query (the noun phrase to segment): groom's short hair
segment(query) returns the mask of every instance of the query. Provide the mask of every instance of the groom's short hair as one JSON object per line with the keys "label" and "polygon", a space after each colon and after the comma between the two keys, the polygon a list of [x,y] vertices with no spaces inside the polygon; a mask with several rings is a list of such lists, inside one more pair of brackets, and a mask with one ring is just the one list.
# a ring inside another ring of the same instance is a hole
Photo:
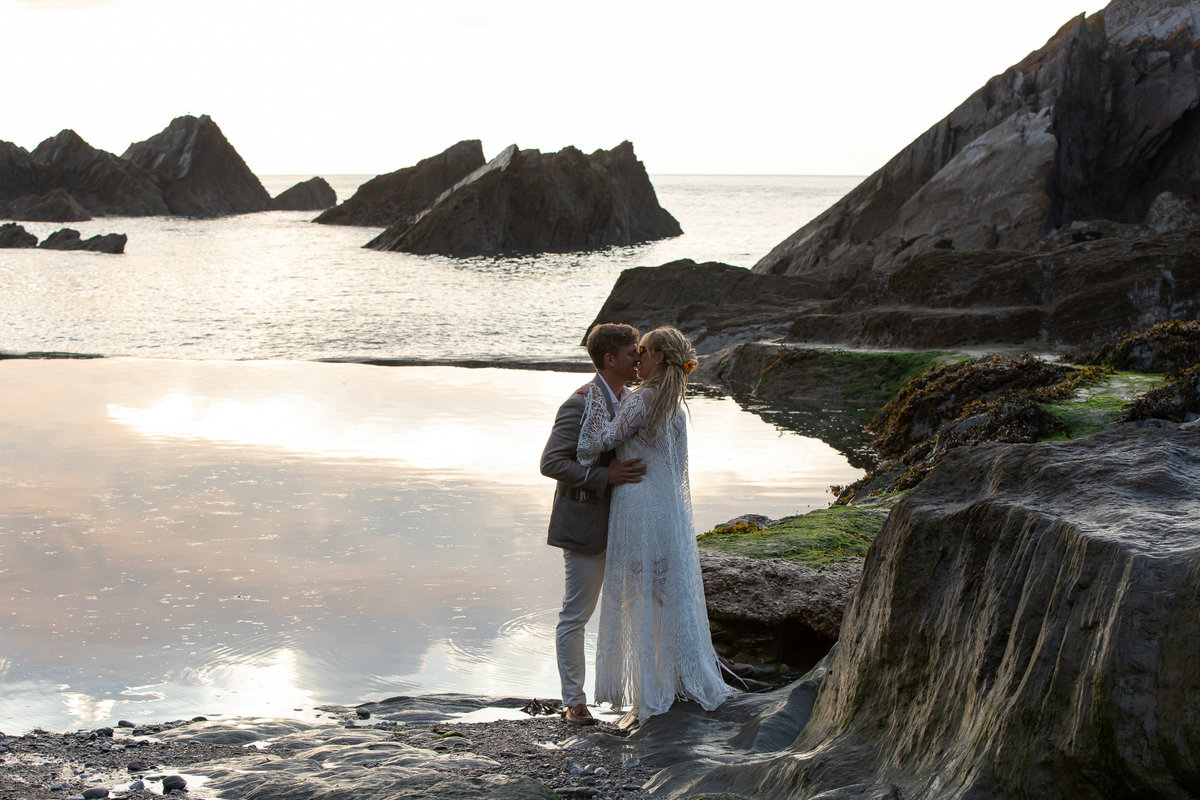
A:
{"label": "groom's short hair", "polygon": [[637,343],[639,334],[638,330],[632,326],[625,324],[604,323],[595,326],[589,333],[586,340],[586,348],[593,363],[599,371],[604,368],[604,354],[610,354],[616,356],[623,347]]}

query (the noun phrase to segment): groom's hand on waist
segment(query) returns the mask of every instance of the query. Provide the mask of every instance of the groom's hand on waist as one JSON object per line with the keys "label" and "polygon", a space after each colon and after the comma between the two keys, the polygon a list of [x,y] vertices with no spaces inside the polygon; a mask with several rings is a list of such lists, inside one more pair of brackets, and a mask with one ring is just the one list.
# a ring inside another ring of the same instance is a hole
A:
{"label": "groom's hand on waist", "polygon": [[613,460],[609,465],[608,483],[614,486],[629,483],[636,483],[641,481],[642,477],[646,472],[646,466],[641,458],[635,458],[625,461]]}

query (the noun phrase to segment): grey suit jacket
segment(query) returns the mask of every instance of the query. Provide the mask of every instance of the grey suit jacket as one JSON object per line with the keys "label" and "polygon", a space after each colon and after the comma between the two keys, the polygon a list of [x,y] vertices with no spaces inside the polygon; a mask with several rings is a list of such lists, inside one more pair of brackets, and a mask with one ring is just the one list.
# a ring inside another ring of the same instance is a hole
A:
{"label": "grey suit jacket", "polygon": [[[578,440],[585,407],[586,395],[576,391],[559,408],[552,431],[543,452],[540,465],[542,474],[558,481],[549,523],[548,544],[589,555],[605,551],[607,543],[610,490],[608,483],[608,465],[614,457],[614,451],[604,452],[590,470],[579,463],[577,453]],[[600,386],[610,415],[614,412],[607,387],[602,377],[598,373],[592,381]]]}

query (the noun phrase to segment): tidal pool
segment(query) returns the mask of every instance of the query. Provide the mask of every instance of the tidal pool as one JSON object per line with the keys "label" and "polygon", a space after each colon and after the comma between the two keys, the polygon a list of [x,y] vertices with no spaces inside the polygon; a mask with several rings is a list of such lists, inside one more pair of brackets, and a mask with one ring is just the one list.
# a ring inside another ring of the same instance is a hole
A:
{"label": "tidal pool", "polygon": [[[543,543],[554,486],[537,467],[558,404],[589,376],[581,373],[264,361],[100,360],[0,360],[0,717],[0,731],[13,735],[38,726],[53,730],[210,715],[306,717],[318,704],[348,704],[405,694],[443,691],[548,698],[558,694],[552,633],[561,592],[561,552]],[[828,504],[828,485],[848,483],[862,474],[822,441],[779,430],[727,399],[691,397],[691,481],[699,531],[746,512],[781,517]]]}

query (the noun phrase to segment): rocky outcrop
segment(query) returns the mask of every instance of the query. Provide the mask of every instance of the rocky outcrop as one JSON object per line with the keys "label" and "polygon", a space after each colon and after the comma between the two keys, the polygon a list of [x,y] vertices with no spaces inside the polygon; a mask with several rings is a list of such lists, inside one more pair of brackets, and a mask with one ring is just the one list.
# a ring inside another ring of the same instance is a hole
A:
{"label": "rocky outcrop", "polygon": [[581,251],[654,240],[681,234],[678,222],[659,204],[644,167],[627,141],[610,151],[599,150],[589,156],[570,146],[552,155],[512,146],[446,192],[413,221],[399,221],[366,245],[374,249],[463,257],[481,255]]}
{"label": "rocky outcrop", "polygon": [[318,216],[314,221],[318,223],[378,227],[388,227],[394,223],[409,224],[444,192],[486,163],[480,140],[465,140],[454,145],[438,155],[422,160],[415,165],[373,178],[362,185],[350,199]]}
{"label": "rocky outcrop", "polygon": [[273,205],[276,210],[299,211],[306,211],[326,209],[336,204],[336,193],[326,180],[320,177],[314,177],[308,180],[298,183],[273,198]]}
{"label": "rocky outcrop", "polygon": [[184,116],[175,119],[160,133],[146,140],[131,145],[122,156],[152,174],[160,186],[170,215],[205,217],[270,210],[274,207],[271,197],[210,117],[205,115],[200,117]]}
{"label": "rocky outcrop", "polygon": [[37,236],[25,230],[24,226],[14,223],[0,224],[0,248],[32,248],[37,246],[38,241]]}
{"label": "rocky outcrop", "polygon": [[913,256],[942,246],[961,250],[1034,248],[1044,234],[1077,221],[1104,219],[1127,223],[1141,222],[1155,199],[1165,190],[1195,200],[1200,192],[1200,124],[1200,66],[1193,59],[1200,32],[1200,5],[1182,0],[1114,0],[1103,12],[1069,21],[1045,46],[993,79],[830,209],[787,239],[754,266],[756,272],[779,274],[819,273],[846,290],[862,272],[893,269]]}
{"label": "rocky outcrop", "polygon": [[[1017,345],[1042,349],[1089,346],[1156,322],[1200,315],[1200,155],[1200,3],[1195,0],[1114,0],[1103,12],[1070,20],[1045,46],[993,79],[830,208],[783,241],[753,267],[755,275],[795,278],[809,283],[776,299],[746,280],[719,307],[678,308],[676,325],[696,340],[727,344],[726,332],[804,342],[912,349]],[[661,299],[652,291],[633,308],[624,297],[621,310],[632,319],[667,306],[668,289]],[[746,308],[766,294],[763,331],[745,322]],[[708,267],[708,278],[724,282],[723,267]]]}
{"label": "rocky outcrop", "polygon": [[78,250],[116,254],[123,253],[128,237],[124,234],[114,234],[97,235],[84,240],[76,229],[65,228],[51,234],[37,246],[40,248],[58,250]]}
{"label": "rocky outcrop", "polygon": [[91,214],[68,192],[60,187],[41,195],[25,195],[0,206],[0,216],[18,220],[56,222],[78,222],[92,219]]}
{"label": "rocky outcrop", "polygon": [[685,259],[654,267],[639,267],[622,271],[589,329],[600,323],[621,322],[646,330],[663,325],[676,327],[688,334],[698,353],[711,353],[740,341],[781,338],[791,330],[798,308],[817,308],[818,303],[808,299],[820,282],[810,277],[757,275],[744,268],[713,262],[699,263]]}
{"label": "rocky outcrop", "polygon": [[30,153],[24,149],[10,142],[0,140],[0,205],[26,195],[35,194],[41,191],[37,168]]}
{"label": "rocky outcrop", "polygon": [[801,734],[784,752],[716,768],[677,796],[715,790],[772,798],[847,797],[964,798],[1019,797],[1194,797],[1200,784],[1200,673],[1193,666],[1200,661],[1200,500],[1192,488],[1200,477],[1200,423],[1149,428],[1118,426],[1076,441],[1027,445],[990,445],[954,450],[922,484],[897,504],[867,557],[863,577],[849,604],[827,674]]}
{"label": "rocky outcrop", "polygon": [[[72,130],[64,130],[56,136],[42,142],[32,153],[33,160],[47,173],[45,180],[52,181],[55,187],[68,193],[93,216],[143,216],[164,215],[170,212],[162,193],[151,174],[136,163],[91,146]],[[69,221],[60,216],[57,221]]]}

